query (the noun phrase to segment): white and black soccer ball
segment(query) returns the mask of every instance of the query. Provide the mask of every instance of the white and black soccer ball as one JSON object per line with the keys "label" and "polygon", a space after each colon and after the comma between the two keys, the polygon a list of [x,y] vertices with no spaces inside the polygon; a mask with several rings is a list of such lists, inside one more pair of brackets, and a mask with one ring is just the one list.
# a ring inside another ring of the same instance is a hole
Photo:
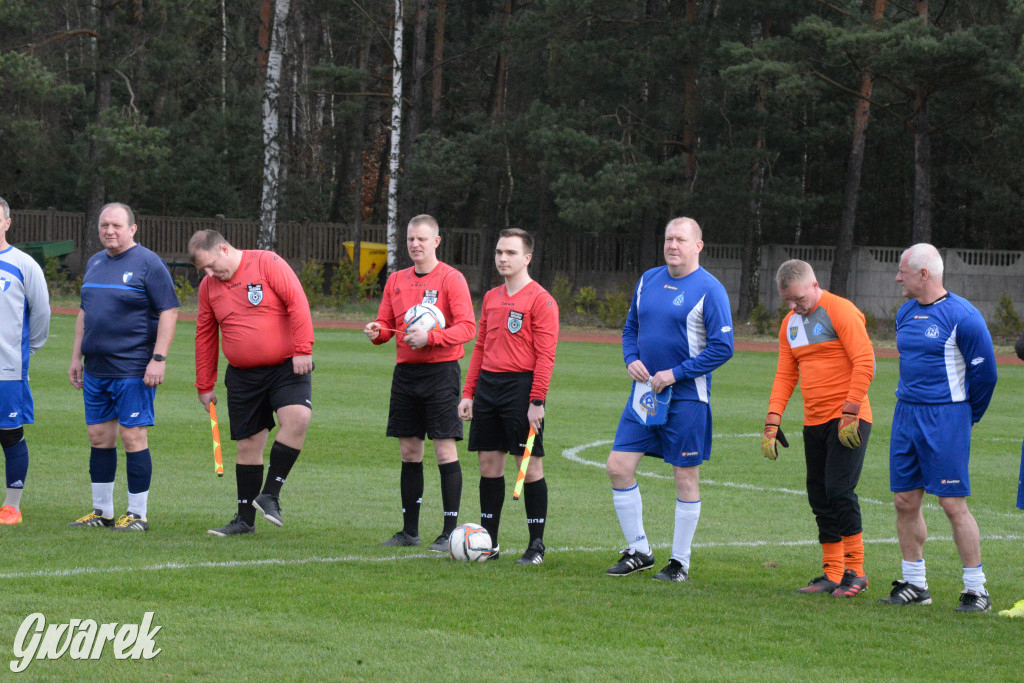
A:
{"label": "white and black soccer ball", "polygon": [[455,528],[449,536],[449,549],[452,559],[460,561],[485,561],[490,557],[492,550],[492,541],[488,532],[482,526],[472,523],[466,523]]}
{"label": "white and black soccer ball", "polygon": [[413,330],[420,329],[428,331],[436,329],[445,329],[445,317],[439,308],[433,304],[421,303],[410,308],[405,314],[404,321],[406,330]]}

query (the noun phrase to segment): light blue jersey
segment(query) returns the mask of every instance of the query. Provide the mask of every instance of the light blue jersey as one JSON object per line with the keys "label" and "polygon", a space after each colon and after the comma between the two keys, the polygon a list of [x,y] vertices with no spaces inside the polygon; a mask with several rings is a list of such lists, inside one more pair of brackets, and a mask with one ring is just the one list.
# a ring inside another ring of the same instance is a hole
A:
{"label": "light blue jersey", "polygon": [[673,278],[666,265],[644,272],[636,286],[622,336],[623,357],[627,366],[639,358],[652,376],[661,370],[672,369],[676,382],[672,387],[672,401],[687,400],[709,403],[712,371],[724,364],[733,356],[733,337],[730,305],[726,291],[717,279],[701,267],[683,278]]}
{"label": "light blue jersey", "polygon": [[30,256],[10,245],[0,253],[0,429],[13,429],[35,421],[32,398],[28,385],[30,355],[44,345],[48,335],[50,312],[47,286],[41,268]]}
{"label": "light blue jersey", "polygon": [[990,402],[997,379],[995,354],[990,334],[979,311],[965,299],[950,292],[947,297],[928,305],[922,305],[914,299],[905,302],[897,312],[895,327],[899,357],[899,378],[896,396],[900,401],[923,404],[936,404],[967,402],[971,405],[972,422],[977,423],[982,417]]}
{"label": "light blue jersey", "polygon": [[41,268],[30,256],[14,247],[10,246],[0,253],[0,381],[28,381],[29,356],[44,345],[48,335],[50,314],[47,286]]}

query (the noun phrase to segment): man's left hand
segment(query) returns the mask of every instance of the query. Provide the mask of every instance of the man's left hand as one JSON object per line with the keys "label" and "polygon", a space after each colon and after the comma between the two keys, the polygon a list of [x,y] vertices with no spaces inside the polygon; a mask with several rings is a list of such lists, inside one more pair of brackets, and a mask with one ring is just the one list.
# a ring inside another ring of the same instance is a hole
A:
{"label": "man's left hand", "polygon": [[415,329],[406,331],[406,336],[404,337],[404,341],[411,349],[421,349],[427,346],[429,337],[429,331],[422,329]]}
{"label": "man's left hand", "polygon": [[842,414],[839,420],[838,437],[840,442],[844,447],[852,449],[861,445],[861,438],[859,432],[859,419],[858,414],[861,405],[848,401],[843,404],[842,410]]}
{"label": "man's left hand", "polygon": [[293,363],[293,373],[297,375],[302,375],[310,373],[313,369],[312,355],[297,355],[292,357]]}
{"label": "man's left hand", "polygon": [[144,376],[144,384],[148,387],[158,387],[165,379],[166,361],[158,361],[152,358],[147,365]]}

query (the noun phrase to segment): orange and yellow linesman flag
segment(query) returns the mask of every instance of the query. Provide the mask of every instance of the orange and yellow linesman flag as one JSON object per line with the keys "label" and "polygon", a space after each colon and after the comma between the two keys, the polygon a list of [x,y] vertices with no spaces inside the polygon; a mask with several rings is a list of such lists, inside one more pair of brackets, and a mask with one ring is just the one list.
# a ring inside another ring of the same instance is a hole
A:
{"label": "orange and yellow linesman flag", "polygon": [[213,444],[213,452],[215,464],[215,470],[218,477],[223,477],[224,471],[222,458],[221,443],[216,408],[214,403],[210,403],[210,416]]}
{"label": "orange and yellow linesman flag", "polygon": [[535,429],[531,426],[529,432],[528,438],[525,446],[520,468],[517,477],[513,492],[513,500],[518,500],[522,492],[529,462],[536,435]]}

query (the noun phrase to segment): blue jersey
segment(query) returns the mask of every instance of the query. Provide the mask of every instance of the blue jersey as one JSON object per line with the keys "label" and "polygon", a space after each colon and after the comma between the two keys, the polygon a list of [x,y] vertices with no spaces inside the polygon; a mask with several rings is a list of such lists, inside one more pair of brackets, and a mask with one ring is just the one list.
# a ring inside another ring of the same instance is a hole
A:
{"label": "blue jersey", "polygon": [[733,355],[733,338],[730,305],[726,291],[716,278],[701,267],[683,278],[673,278],[666,265],[644,272],[636,286],[622,335],[623,358],[627,366],[638,358],[652,375],[667,369],[672,369],[676,382],[672,387],[672,400],[694,400],[709,403],[712,371],[727,362]]}
{"label": "blue jersey", "polygon": [[85,358],[85,371],[96,377],[142,377],[153,353],[160,313],[179,306],[172,279],[166,266],[159,256],[139,244],[113,257],[102,251],[90,258],[86,266],[81,293],[81,307],[85,314],[81,351]]}
{"label": "blue jersey", "polygon": [[979,311],[965,299],[950,292],[947,297],[926,306],[913,299],[906,302],[898,310],[895,323],[899,366],[899,379],[896,395],[899,400],[914,403],[933,404],[970,402],[974,424],[980,420],[988,406],[997,380],[995,354],[990,334]]}
{"label": "blue jersey", "polygon": [[40,348],[47,339],[50,319],[48,291],[42,270],[35,260],[22,251],[9,246],[0,253],[0,381],[28,381],[29,356]]}

